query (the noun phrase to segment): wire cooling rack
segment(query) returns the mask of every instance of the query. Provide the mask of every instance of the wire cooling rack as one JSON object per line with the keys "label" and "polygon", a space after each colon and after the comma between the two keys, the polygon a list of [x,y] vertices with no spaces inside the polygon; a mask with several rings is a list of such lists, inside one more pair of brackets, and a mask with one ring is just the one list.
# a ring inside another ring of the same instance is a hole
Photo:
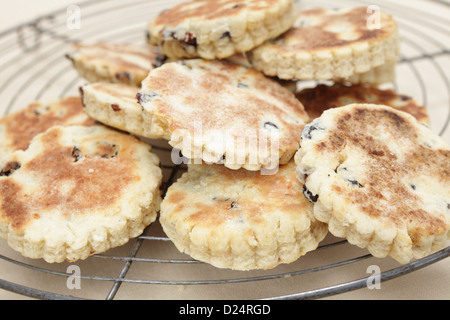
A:
{"label": "wire cooling rack", "polygon": [[[154,223],[141,236],[122,247],[77,263],[80,271],[81,290],[70,290],[68,285],[74,274],[68,271],[69,263],[50,265],[45,262],[27,259],[12,251],[2,242],[0,246],[0,288],[29,297],[43,299],[126,299],[130,297],[148,299],[314,299],[342,293],[365,287],[370,279],[367,267],[374,265],[380,268],[382,281],[393,279],[420,269],[450,257],[450,246],[425,258],[402,266],[391,259],[376,259],[366,252],[330,235],[317,249],[293,264],[280,266],[270,271],[239,272],[218,269],[180,254],[162,231],[158,223]],[[98,0],[79,4],[81,16],[80,29],[69,26],[67,8],[51,13],[31,22],[0,33],[0,112],[4,115],[23,108],[35,100],[45,101],[78,94],[78,87],[84,83],[64,56],[70,43],[76,41],[106,41],[140,43],[145,41],[146,23],[153,16],[180,1],[156,0]],[[410,7],[403,1],[377,1],[377,5],[384,11],[395,16],[399,24],[402,43],[400,60],[397,67],[397,81],[391,86],[402,93],[410,95],[429,108],[433,130],[450,142],[450,46],[449,3],[441,1],[428,1],[425,9]],[[171,150],[165,142],[149,141],[162,159],[165,191],[186,170],[181,166],[174,166],[170,159]],[[373,5],[366,1],[327,1],[303,1],[298,2],[299,7],[323,6],[328,8]],[[431,12],[447,12],[443,16]]]}

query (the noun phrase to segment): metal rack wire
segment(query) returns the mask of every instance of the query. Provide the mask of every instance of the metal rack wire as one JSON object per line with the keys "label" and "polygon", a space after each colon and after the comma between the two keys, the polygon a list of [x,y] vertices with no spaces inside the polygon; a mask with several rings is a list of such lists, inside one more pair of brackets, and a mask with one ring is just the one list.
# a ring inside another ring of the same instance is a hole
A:
{"label": "metal rack wire", "polygon": [[[119,299],[131,290],[142,290],[159,291],[158,287],[175,288],[178,296],[191,294],[191,288],[210,286],[236,286],[237,290],[249,290],[240,285],[262,282],[272,289],[255,296],[249,294],[220,297],[228,298],[309,299],[319,298],[363,288],[367,283],[367,275],[346,275],[342,281],[318,287],[302,287],[297,282],[291,287],[285,284],[295,279],[335,272],[346,274],[349,266],[360,264],[364,267],[372,262],[373,257],[364,250],[354,249],[346,241],[330,238],[314,252],[307,255],[301,262],[267,271],[246,273],[218,270],[178,253],[156,223],[145,230],[144,234],[122,248],[89,258],[89,263],[82,267],[91,273],[80,275],[83,281],[101,283],[102,292],[95,296],[77,298],[75,294],[60,293],[49,283],[66,281],[72,274],[66,272],[63,266],[52,266],[44,263],[23,258],[0,246],[0,263],[29,277],[39,276],[44,278],[39,289],[33,288],[23,279],[9,278],[6,271],[0,273],[0,288],[29,297],[41,299]],[[82,27],[78,30],[68,30],[66,8],[49,14],[31,22],[0,33],[0,111],[3,115],[21,109],[36,100],[51,100],[77,94],[78,87],[83,83],[64,56],[69,43],[76,41],[107,41],[141,43],[145,41],[145,25],[149,18],[179,1],[155,0],[98,0],[79,4],[82,11]],[[398,19],[403,46],[397,71],[400,75],[393,87],[401,92],[409,94],[430,108],[434,108],[437,115],[431,119],[433,128],[439,135],[449,137],[450,125],[450,26],[448,19],[395,2],[378,0],[377,5]],[[423,268],[450,256],[450,246],[425,258],[403,266],[390,262],[384,264],[381,276],[382,281],[389,280]],[[165,190],[186,170],[181,166],[174,166],[170,160],[171,149],[164,143],[151,140],[154,150],[161,156]],[[321,6],[336,7],[335,1],[304,1],[299,2],[301,7]],[[369,6],[369,1],[339,1],[339,6]],[[440,1],[433,1],[429,4],[450,14],[450,4]],[[439,78],[440,87],[430,86],[428,80]],[[346,251],[337,258],[331,258],[330,252]],[[198,278],[193,269],[201,268],[202,278]]]}

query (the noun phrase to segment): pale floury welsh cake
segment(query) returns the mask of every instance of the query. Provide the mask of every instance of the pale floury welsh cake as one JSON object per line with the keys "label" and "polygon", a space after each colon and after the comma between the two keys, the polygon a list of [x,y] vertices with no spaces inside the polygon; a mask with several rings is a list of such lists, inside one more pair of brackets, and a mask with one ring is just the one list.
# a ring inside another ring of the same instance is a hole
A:
{"label": "pale floury welsh cake", "polygon": [[239,270],[271,269],[281,264],[292,263],[309,252],[315,250],[328,232],[326,225],[313,217],[313,206],[302,194],[302,185],[296,178],[295,164],[292,159],[288,164],[281,166],[277,174],[269,176],[243,169],[235,171],[220,165],[189,165],[189,171],[170,187],[161,207],[160,221],[166,233],[180,251],[189,255],[196,259],[218,267]]}
{"label": "pale floury welsh cake", "polygon": [[279,165],[288,163],[298,149],[300,141],[298,133],[308,121],[308,117],[302,105],[292,92],[257,71],[230,62],[214,60],[194,59],[169,63],[151,71],[144,81],[138,95],[139,104],[143,107],[144,122],[150,129],[151,133],[148,138],[159,137],[168,140],[171,146],[180,150],[185,157],[210,163],[222,163],[230,169],[245,168],[249,170],[273,169]]}
{"label": "pale floury welsh cake", "polygon": [[157,47],[148,45],[139,45],[126,43],[104,42],[96,42],[94,43],[74,43],[70,48],[66,56],[72,62],[73,66],[80,76],[91,83],[97,82],[120,83],[140,87],[141,83],[152,69],[161,66],[168,58],[162,55]]}

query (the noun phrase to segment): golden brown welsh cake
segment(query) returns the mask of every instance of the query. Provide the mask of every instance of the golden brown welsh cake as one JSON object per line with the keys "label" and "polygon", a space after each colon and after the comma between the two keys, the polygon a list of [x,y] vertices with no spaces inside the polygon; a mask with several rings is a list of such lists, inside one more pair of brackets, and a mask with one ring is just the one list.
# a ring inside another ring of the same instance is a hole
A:
{"label": "golden brown welsh cake", "polygon": [[108,129],[102,126],[82,127],[84,126],[62,127],[56,126],[35,137],[27,150],[15,152],[0,162],[0,236],[5,239],[12,248],[29,258],[41,258],[50,263],[61,262],[65,260],[76,261],[124,244],[132,238],[140,235],[146,226],[156,220],[161,200],[159,188],[162,178],[158,157],[151,152],[151,147],[132,136]]}
{"label": "golden brown welsh cake", "polygon": [[184,2],[160,13],[156,18],[149,22],[149,37],[150,44],[159,46],[163,54],[173,59],[200,57],[206,59],[223,59],[252,49],[269,39],[276,37],[286,31],[293,25],[295,18],[294,0],[195,0]]}
{"label": "golden brown welsh cake", "polygon": [[353,104],[348,106],[327,110],[303,130],[301,147],[296,156],[298,178],[305,183],[305,195],[314,205],[314,215],[318,220],[328,223],[330,232],[336,236],[345,238],[351,243],[367,249],[376,257],[385,257],[389,255],[404,264],[415,258],[421,258],[446,245],[449,236],[450,220],[450,146],[437,135],[410,115],[387,106],[364,104]]}
{"label": "golden brown welsh cake", "polygon": [[221,268],[227,268],[238,270],[271,269],[280,264],[293,262],[310,251],[316,249],[327,233],[327,226],[313,218],[312,205],[302,196],[302,185],[296,177],[294,160],[281,167],[276,175],[265,176],[257,172],[251,172],[243,169],[235,171],[219,165],[189,165],[189,171],[170,188],[161,206],[160,221],[166,233],[180,251],[189,254],[194,258]]}
{"label": "golden brown welsh cake", "polygon": [[277,76],[282,79],[315,80],[326,80],[345,79],[357,74],[364,73],[398,59],[399,43],[396,21],[390,16],[380,11],[380,25],[373,28],[368,22],[370,16],[367,12],[367,7],[360,8],[340,9],[335,10],[322,8],[303,10],[298,13],[294,27],[277,38],[267,41],[262,45],[247,53],[253,67],[269,76]]}
{"label": "golden brown welsh cake", "polygon": [[356,85],[338,84],[328,85],[320,84],[313,88],[306,88],[295,95],[303,104],[311,120],[320,117],[322,113],[326,110],[355,103],[362,103],[386,105],[413,115],[421,124],[429,125],[430,121],[426,107],[420,104],[412,98],[408,96],[400,94],[391,89],[380,89],[374,86],[362,85]]}
{"label": "golden brown welsh cake", "polygon": [[90,126],[95,124],[95,120],[91,118],[85,113],[81,99],[78,97],[70,97],[62,99],[48,102],[34,102],[24,109],[0,119],[0,159],[17,150],[23,150],[27,149],[30,142],[37,134],[44,132],[51,127],[56,125],[65,126],[75,125],[86,126]]}

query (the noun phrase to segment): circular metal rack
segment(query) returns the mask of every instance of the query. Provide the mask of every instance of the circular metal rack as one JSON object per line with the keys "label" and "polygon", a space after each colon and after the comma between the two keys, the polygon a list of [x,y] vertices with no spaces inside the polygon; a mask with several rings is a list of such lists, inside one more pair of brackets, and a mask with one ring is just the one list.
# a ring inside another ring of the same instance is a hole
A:
{"label": "circular metal rack", "polygon": [[[280,266],[271,271],[240,272],[218,269],[180,254],[164,234],[158,223],[154,223],[141,236],[122,247],[78,263],[82,288],[93,287],[86,296],[83,290],[70,290],[66,287],[74,273],[68,272],[70,264],[52,265],[22,257],[8,248],[3,242],[0,246],[0,288],[29,297],[40,299],[125,299],[132,293],[146,299],[189,299],[193,297],[225,299],[314,299],[347,292],[365,287],[369,279],[366,267],[377,264],[381,269],[381,282],[413,272],[449,257],[450,247],[405,265],[400,265],[391,259],[376,259],[365,251],[330,236],[314,251],[292,264]],[[78,88],[83,82],[65,57],[69,44],[76,41],[103,41],[137,43],[145,43],[146,23],[151,17],[180,1],[158,0],[100,0],[80,3],[81,22],[80,29],[70,28],[67,8],[51,13],[33,21],[0,33],[0,111],[2,115],[18,110],[37,100],[44,101],[78,94]],[[416,8],[401,1],[377,1],[377,5],[384,11],[395,16],[399,24],[402,47],[397,69],[397,80],[391,86],[398,91],[409,95],[428,107],[434,131],[449,140],[450,135],[450,25],[449,21],[450,3],[441,1],[428,1],[425,8]],[[171,148],[162,142],[152,142],[154,149],[161,156],[166,190],[185,169],[180,166],[174,166],[170,160]],[[323,6],[332,8],[337,6],[336,1],[310,1],[298,1],[299,7]],[[358,6],[370,6],[370,1],[339,1],[339,7]],[[446,13],[442,16],[432,13],[437,11]],[[427,11],[428,6],[435,11]]]}

